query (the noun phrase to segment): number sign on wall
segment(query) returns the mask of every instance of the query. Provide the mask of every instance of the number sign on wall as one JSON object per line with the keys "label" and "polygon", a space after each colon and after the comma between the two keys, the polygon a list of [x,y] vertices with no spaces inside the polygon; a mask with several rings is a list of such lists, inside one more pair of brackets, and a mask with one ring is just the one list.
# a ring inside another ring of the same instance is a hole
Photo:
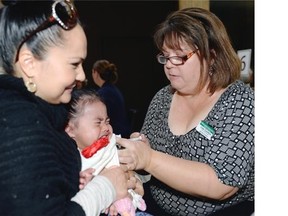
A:
{"label": "number sign on wall", "polygon": [[246,80],[249,79],[250,74],[250,70],[251,56],[252,49],[246,49],[244,50],[238,50],[238,52],[237,53],[241,61],[241,78],[242,80]]}

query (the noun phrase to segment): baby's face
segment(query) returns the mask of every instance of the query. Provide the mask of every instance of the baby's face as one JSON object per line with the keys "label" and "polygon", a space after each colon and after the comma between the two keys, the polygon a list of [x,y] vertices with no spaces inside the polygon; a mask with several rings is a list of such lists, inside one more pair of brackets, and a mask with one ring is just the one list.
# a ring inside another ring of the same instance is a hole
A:
{"label": "baby's face", "polygon": [[87,104],[81,116],[78,117],[78,126],[73,128],[73,135],[71,137],[77,142],[78,148],[83,149],[88,146],[89,146],[96,140],[104,136],[109,136],[107,137],[111,138],[113,131],[112,127],[110,124],[110,120],[107,114],[107,110],[105,104],[99,101],[98,101],[91,104]]}

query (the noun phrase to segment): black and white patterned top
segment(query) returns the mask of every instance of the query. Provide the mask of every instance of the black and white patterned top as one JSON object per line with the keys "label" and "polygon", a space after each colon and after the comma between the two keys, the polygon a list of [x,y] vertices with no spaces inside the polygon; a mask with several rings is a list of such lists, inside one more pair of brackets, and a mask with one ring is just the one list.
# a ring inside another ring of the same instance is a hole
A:
{"label": "black and white patterned top", "polygon": [[[254,94],[253,90],[242,82],[238,80],[229,86],[219,99],[204,121],[214,128],[215,133],[210,140],[198,132],[195,128],[183,135],[173,135],[170,130],[168,124],[168,117],[171,101],[173,95],[170,90],[170,86],[166,86],[157,93],[152,100],[145,118],[141,133],[145,134],[149,139],[153,149],[184,159],[202,162],[210,165],[215,171],[220,181],[227,185],[234,186],[240,188],[238,192],[231,198],[224,201],[214,201],[201,199],[176,191],[152,177],[150,184],[151,193],[158,206],[170,215],[208,215],[216,211],[238,203],[244,200],[254,200]],[[191,187],[197,187],[197,185],[191,185]]]}

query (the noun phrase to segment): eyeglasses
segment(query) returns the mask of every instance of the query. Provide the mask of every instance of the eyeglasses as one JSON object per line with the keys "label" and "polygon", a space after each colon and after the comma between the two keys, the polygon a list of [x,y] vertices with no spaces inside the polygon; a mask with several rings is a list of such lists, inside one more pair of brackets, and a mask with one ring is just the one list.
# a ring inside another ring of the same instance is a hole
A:
{"label": "eyeglasses", "polygon": [[34,30],[27,35],[23,40],[18,47],[15,60],[15,64],[18,61],[19,55],[20,50],[24,43],[26,42],[35,35],[39,32],[43,30],[48,28],[54,24],[59,24],[64,30],[68,30],[71,29],[76,26],[77,22],[77,17],[78,17],[76,8],[70,0],[56,0],[52,5],[52,14],[48,17],[46,21],[45,21]]}
{"label": "eyeglasses", "polygon": [[157,55],[157,60],[160,64],[164,64],[164,66],[167,62],[169,60],[173,65],[178,66],[178,65],[182,65],[191,57],[196,53],[198,49],[197,49],[193,51],[184,56],[176,56],[166,57],[161,53]]}

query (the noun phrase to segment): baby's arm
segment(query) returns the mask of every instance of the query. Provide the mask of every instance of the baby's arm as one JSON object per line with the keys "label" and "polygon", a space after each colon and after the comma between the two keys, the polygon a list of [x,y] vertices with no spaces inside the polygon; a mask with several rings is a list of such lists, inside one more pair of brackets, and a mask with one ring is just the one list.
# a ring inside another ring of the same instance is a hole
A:
{"label": "baby's arm", "polygon": [[79,183],[80,181],[79,188],[80,190],[84,188],[88,183],[89,182],[92,180],[93,176],[93,174],[95,170],[94,168],[89,168],[80,172],[80,176]]}

